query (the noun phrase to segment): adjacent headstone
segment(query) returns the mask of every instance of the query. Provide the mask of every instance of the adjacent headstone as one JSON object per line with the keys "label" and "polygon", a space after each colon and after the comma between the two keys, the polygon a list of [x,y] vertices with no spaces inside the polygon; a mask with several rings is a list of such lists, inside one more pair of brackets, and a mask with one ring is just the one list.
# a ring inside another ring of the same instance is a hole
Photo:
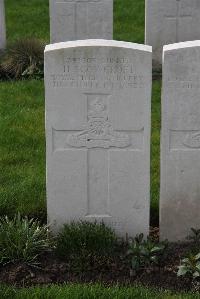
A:
{"label": "adjacent headstone", "polygon": [[76,40],[89,39],[99,39],[97,38],[106,39],[113,39],[113,0],[50,0],[50,21],[51,43],[70,41]]}
{"label": "adjacent headstone", "polygon": [[163,75],[162,117],[161,159],[161,185],[160,208],[160,232],[162,240],[166,238],[172,241],[184,240],[190,233],[190,228],[200,228],[200,220],[199,216],[200,210],[200,63],[200,41],[194,41],[165,46],[164,49]]}
{"label": "adjacent headstone", "polygon": [[119,236],[133,236],[137,233],[142,232],[146,235],[149,231],[150,157],[150,125],[151,103],[151,47],[131,43],[103,40],[86,40],[48,45],[45,51],[46,118],[47,158],[47,204],[49,221],[52,225],[52,230],[57,231],[62,224],[73,220],[102,221],[116,230]]}
{"label": "adjacent headstone", "polygon": [[162,61],[162,53],[163,45],[187,41],[197,40],[200,39],[200,0],[146,0],[146,40],[145,42],[153,47],[153,58],[154,66],[161,65]]}
{"label": "adjacent headstone", "polygon": [[5,13],[4,0],[0,0],[0,49],[5,49],[6,45],[6,32],[5,17]]}

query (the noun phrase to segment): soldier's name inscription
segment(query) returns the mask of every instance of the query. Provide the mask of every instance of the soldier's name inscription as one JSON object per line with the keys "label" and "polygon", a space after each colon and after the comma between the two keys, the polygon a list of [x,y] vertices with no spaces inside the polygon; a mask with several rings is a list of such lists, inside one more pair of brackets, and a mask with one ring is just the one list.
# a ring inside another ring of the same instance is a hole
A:
{"label": "soldier's name inscription", "polygon": [[107,89],[120,88],[118,89],[127,88],[140,88],[144,87],[145,82],[145,78],[143,74],[138,74],[135,69],[133,62],[126,58],[113,57],[105,58],[101,57],[97,58],[96,57],[86,58],[69,57],[65,57],[63,65],[63,73],[51,74],[50,77],[50,85],[57,88],[61,87],[78,88],[76,87],[85,88],[100,88]]}

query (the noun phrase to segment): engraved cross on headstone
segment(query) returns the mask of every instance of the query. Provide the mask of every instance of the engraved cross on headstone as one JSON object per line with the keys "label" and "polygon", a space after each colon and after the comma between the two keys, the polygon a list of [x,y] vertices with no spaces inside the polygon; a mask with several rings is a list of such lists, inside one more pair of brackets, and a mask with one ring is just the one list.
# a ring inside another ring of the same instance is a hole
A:
{"label": "engraved cross on headstone", "polygon": [[[87,98],[87,123],[85,129],[81,130],[67,131],[62,131],[54,130],[53,134],[54,144],[54,151],[72,150],[83,150],[87,152],[87,199],[88,197],[87,206],[87,212],[86,217],[111,217],[109,210],[110,197],[109,182],[110,159],[111,151],[113,150],[117,151],[138,150],[137,145],[142,149],[143,143],[143,130],[138,131],[128,130],[115,131],[112,126],[112,124],[109,119],[109,101],[110,95],[106,94],[84,94]],[[134,147],[134,138],[135,140],[135,150]],[[65,140],[63,145],[62,140]]]}
{"label": "engraved cross on headstone", "polygon": [[192,19],[192,15],[190,14],[185,14],[181,13],[181,8],[182,0],[176,0],[176,9],[175,14],[165,15],[165,19],[167,19],[169,21],[175,20],[176,23],[175,28],[176,31],[175,40],[174,42],[179,42],[180,40],[179,32],[180,30],[180,21],[183,19]]}
{"label": "engraved cross on headstone", "polygon": [[[96,3],[102,1],[100,0],[66,0],[64,1],[59,1],[56,3],[60,4],[69,3],[74,4],[74,16],[73,20],[74,28],[74,32],[76,39],[79,39],[79,32],[82,32],[84,29],[86,33],[87,32],[89,31],[87,20],[88,22],[88,5],[92,3]],[[84,12],[86,13],[81,12],[82,14],[81,22],[78,22],[78,11],[79,7],[82,3],[84,6]],[[65,10],[63,10],[60,15],[61,16],[67,17],[67,15],[65,15]]]}

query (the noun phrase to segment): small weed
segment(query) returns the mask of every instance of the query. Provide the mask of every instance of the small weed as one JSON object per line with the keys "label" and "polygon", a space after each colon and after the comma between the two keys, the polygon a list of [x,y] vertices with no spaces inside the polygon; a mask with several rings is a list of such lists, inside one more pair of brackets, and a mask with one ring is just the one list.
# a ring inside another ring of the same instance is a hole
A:
{"label": "small weed", "polygon": [[185,276],[187,275],[192,276],[193,279],[200,277],[200,253],[199,253],[196,255],[190,254],[188,257],[181,260],[181,264],[178,268],[177,276],[179,277],[181,276]]}
{"label": "small weed", "polygon": [[200,242],[200,229],[191,228],[191,234],[186,238],[189,240],[197,244],[199,244]]}
{"label": "small weed", "polygon": [[73,222],[69,224],[65,224],[63,228],[58,236],[57,243],[57,254],[63,258],[67,258],[72,255],[77,254],[82,256],[91,255],[89,254],[98,255],[106,255],[111,253],[116,243],[116,237],[114,232],[103,223],[99,223],[95,222],[94,223],[82,221],[77,223]]}
{"label": "small weed", "polygon": [[47,226],[41,226],[39,221],[33,219],[23,218],[18,214],[12,219],[10,219],[6,216],[0,218],[0,263],[3,264],[11,262],[18,262],[18,261],[34,265],[38,263],[37,259],[40,254],[49,247],[49,242],[47,236]]}
{"label": "small weed", "polygon": [[154,241],[149,238],[146,239],[148,240],[144,240],[144,238],[143,234],[138,234],[135,238],[131,244],[129,245],[129,249],[127,253],[131,258],[131,275],[134,276],[142,269],[149,270],[152,266],[159,265],[161,258],[164,254],[165,250],[167,246],[167,241],[160,243]]}
{"label": "small weed", "polygon": [[38,79],[43,77],[44,57],[44,44],[40,41],[36,39],[32,38],[33,39],[22,39],[14,42],[6,51],[1,64],[1,72],[5,77],[13,79],[31,78]]}

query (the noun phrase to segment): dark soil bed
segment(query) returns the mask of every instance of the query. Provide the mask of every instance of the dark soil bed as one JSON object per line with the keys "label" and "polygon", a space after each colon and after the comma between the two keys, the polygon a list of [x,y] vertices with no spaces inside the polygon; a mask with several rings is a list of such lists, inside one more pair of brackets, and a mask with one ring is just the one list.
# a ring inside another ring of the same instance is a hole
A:
{"label": "dark soil bed", "polygon": [[142,271],[137,276],[131,277],[130,274],[130,261],[126,254],[127,249],[123,246],[120,247],[114,256],[108,258],[89,257],[87,261],[83,263],[80,259],[72,259],[64,261],[57,258],[54,253],[50,252],[41,257],[40,264],[38,268],[20,263],[16,264],[9,264],[0,267],[0,282],[21,287],[28,286],[55,283],[101,283],[107,285],[119,284],[132,286],[136,284],[179,291],[200,290],[199,282],[192,282],[191,278],[185,277],[177,278],[177,267],[180,263],[180,259],[184,257],[192,250],[192,243],[179,243],[177,244],[170,244],[160,267],[156,267]]}

